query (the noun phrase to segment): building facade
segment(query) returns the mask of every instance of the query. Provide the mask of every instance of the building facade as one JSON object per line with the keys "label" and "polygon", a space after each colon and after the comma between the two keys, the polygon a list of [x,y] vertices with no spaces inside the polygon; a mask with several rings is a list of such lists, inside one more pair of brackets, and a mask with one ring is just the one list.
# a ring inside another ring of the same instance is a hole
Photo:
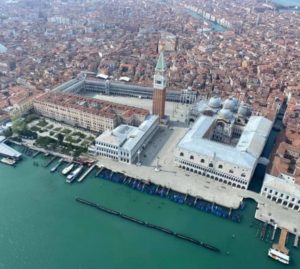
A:
{"label": "building facade", "polygon": [[154,135],[158,129],[159,125],[159,117],[156,115],[149,115],[145,120],[140,126],[136,127],[123,124],[111,131],[106,131],[97,138],[95,146],[89,148],[89,152],[95,155],[101,156],[109,158],[123,162],[131,164],[136,162],[140,162],[139,156],[148,143]]}
{"label": "building facade", "polygon": [[272,127],[272,122],[263,117],[257,116],[247,116],[239,107],[238,103],[232,98],[222,104],[218,98],[212,98],[205,109],[196,120],[192,126],[177,145],[175,152],[175,162],[178,167],[207,177],[212,179],[238,188],[247,189],[263,149]]}
{"label": "building facade", "polygon": [[165,115],[165,111],[166,91],[166,82],[167,84],[165,72],[166,72],[166,66],[163,53],[161,53],[158,60],[155,70],[155,72],[153,84],[154,89],[153,94],[153,109],[152,113],[153,115],[157,115],[162,119],[163,119]]}
{"label": "building facade", "polygon": [[137,126],[146,119],[149,114],[147,110],[100,100],[96,99],[72,95],[57,93],[48,93],[41,96],[34,101],[34,108],[36,112],[46,117],[62,122],[96,132],[102,132],[106,130],[112,130],[121,123]]}
{"label": "building facade", "polygon": [[294,178],[284,174],[282,174],[278,177],[273,176],[266,173],[261,191],[261,195],[285,207],[290,208],[296,211],[300,212],[300,185],[294,182]]}

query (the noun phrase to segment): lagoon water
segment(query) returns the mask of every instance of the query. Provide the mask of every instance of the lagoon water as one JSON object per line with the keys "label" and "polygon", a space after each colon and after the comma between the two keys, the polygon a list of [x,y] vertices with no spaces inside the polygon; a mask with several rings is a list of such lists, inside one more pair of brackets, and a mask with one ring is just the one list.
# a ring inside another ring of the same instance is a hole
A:
{"label": "lagoon water", "polygon": [[[270,245],[271,228],[268,232],[268,237],[267,241],[261,241],[258,237],[262,224],[254,220],[255,203],[249,201],[243,213],[242,223],[238,224],[161,198],[137,192],[124,186],[96,178],[94,172],[81,183],[66,184],[60,172],[53,174],[49,172],[49,168],[37,167],[33,165],[33,159],[29,157],[26,157],[14,168],[0,164],[0,269],[83,268],[112,268],[121,269],[143,268],[204,269],[219,268],[225,269],[241,267],[245,269],[262,268],[286,268],[267,257],[267,251]],[[130,215],[171,229],[186,234],[221,248],[221,254],[211,252],[205,249],[126,221],[85,206],[74,201],[77,196],[87,199]],[[300,251],[290,246],[293,238],[289,237],[289,248],[291,249],[292,263],[288,268],[300,268]],[[34,159],[41,164],[46,162],[45,157],[41,156]]]}
{"label": "lagoon water", "polygon": [[272,0],[273,2],[278,4],[286,6],[293,5],[299,5],[300,7],[300,0]]}

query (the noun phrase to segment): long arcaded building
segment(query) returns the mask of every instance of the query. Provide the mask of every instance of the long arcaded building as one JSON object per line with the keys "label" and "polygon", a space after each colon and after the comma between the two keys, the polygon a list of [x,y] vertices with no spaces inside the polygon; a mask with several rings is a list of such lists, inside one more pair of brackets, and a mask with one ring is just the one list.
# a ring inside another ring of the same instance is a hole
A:
{"label": "long arcaded building", "polygon": [[34,108],[36,112],[46,117],[75,126],[87,129],[96,132],[100,132],[113,129],[120,124],[127,124],[137,126],[143,122],[149,114],[149,111],[144,109],[133,107],[96,99],[73,95],[51,92],[53,93],[47,93],[41,96],[34,101]]}

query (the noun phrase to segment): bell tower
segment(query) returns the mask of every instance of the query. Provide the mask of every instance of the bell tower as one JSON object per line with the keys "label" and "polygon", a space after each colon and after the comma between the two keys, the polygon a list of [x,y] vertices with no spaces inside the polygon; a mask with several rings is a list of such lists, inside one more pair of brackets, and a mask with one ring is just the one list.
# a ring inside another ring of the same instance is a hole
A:
{"label": "bell tower", "polygon": [[165,114],[165,108],[166,90],[166,86],[167,82],[166,77],[166,66],[164,58],[163,52],[161,52],[159,57],[155,70],[153,85],[154,90],[153,93],[153,104],[152,113],[155,115],[159,115],[160,119],[164,118]]}

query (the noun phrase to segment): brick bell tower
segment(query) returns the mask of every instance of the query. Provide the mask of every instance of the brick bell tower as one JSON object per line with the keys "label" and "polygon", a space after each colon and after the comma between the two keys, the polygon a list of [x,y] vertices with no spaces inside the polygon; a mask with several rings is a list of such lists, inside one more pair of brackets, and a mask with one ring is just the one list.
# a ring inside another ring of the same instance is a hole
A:
{"label": "brick bell tower", "polygon": [[165,73],[166,71],[166,66],[164,58],[163,52],[161,52],[156,66],[155,69],[154,79],[153,84],[154,91],[153,92],[153,101],[152,114],[157,115],[161,118],[160,119],[164,118],[165,114],[165,109],[166,89],[166,84],[167,82]]}

